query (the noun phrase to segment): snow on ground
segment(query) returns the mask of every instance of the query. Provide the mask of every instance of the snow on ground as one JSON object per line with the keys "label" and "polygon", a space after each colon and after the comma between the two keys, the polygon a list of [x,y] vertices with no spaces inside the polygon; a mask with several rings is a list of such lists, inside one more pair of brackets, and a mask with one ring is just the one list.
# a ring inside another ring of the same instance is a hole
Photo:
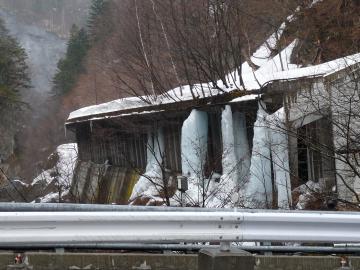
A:
{"label": "snow on ground", "polygon": [[[44,203],[59,202],[59,192],[52,192],[42,197],[39,202]],[[68,189],[64,191],[61,191],[61,199],[62,199],[69,194],[69,189]]]}
{"label": "snow on ground", "polygon": [[307,204],[313,200],[314,200],[314,194],[317,194],[321,192],[321,188],[319,183],[314,182],[310,180],[306,183],[300,186],[293,190],[294,193],[298,193],[299,195],[297,204],[295,208],[301,210],[307,209],[306,208]]}
{"label": "snow on ground", "polygon": [[[52,155],[57,155],[58,159],[54,167],[44,171],[33,180],[30,186],[34,186],[40,182],[44,182],[44,184],[49,185],[53,182],[61,191],[62,196],[65,196],[68,192],[70,188],[77,159],[78,154],[77,144],[72,143],[70,144],[64,144],[57,147],[56,152]],[[55,198],[59,196],[58,192],[54,192],[56,193],[51,193],[41,198],[40,197],[41,202],[48,202]]]}

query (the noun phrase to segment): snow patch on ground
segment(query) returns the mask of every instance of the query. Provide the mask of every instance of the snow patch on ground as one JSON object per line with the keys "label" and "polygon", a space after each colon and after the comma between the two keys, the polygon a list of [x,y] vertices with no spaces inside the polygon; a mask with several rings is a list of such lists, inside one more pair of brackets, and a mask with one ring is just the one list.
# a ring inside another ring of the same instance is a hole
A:
{"label": "snow patch on ground", "polygon": [[302,210],[306,209],[307,204],[313,200],[314,198],[314,194],[317,194],[321,192],[321,188],[319,183],[314,182],[310,180],[306,183],[300,186],[293,190],[293,194],[295,192],[299,194],[298,202],[296,206],[296,209]]}

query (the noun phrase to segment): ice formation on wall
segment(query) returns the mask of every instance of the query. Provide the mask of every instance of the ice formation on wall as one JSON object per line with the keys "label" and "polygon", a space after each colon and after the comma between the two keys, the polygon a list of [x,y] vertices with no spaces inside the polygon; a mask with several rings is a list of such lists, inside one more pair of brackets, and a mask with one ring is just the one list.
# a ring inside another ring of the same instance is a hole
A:
{"label": "ice formation on wall", "polygon": [[228,180],[237,185],[238,177],[238,173],[237,169],[238,165],[238,161],[235,150],[235,142],[233,124],[233,116],[232,111],[230,105],[226,105],[222,115],[221,123],[222,133],[223,153],[222,158],[223,178]]}
{"label": "ice formation on wall", "polygon": [[237,195],[244,189],[244,185],[247,180],[250,166],[250,158],[247,138],[245,118],[244,114],[238,112],[232,113],[231,107],[230,105],[226,105],[223,111],[221,120],[223,149],[222,160],[223,175],[222,175],[218,184],[212,182],[212,193],[215,197],[210,204],[217,207],[222,206],[235,206],[240,198],[243,198],[243,194]]}
{"label": "ice formation on wall", "polygon": [[193,109],[188,118],[184,122],[182,127],[181,142],[182,174],[188,176],[188,189],[186,197],[188,203],[201,205],[203,200],[203,194],[206,193],[206,189],[208,186],[204,174],[204,166],[206,161],[208,137],[208,113]]}
{"label": "ice formation on wall", "polygon": [[233,195],[237,194],[238,190],[238,173],[237,169],[238,165],[238,162],[235,151],[235,142],[233,124],[233,117],[232,110],[230,105],[226,105],[222,113],[221,121],[222,141],[223,149],[222,158],[222,162],[223,174],[217,182],[215,179],[210,179],[209,185],[211,189],[208,191],[211,195],[209,198],[208,206],[213,207],[220,207],[233,206],[235,202],[231,199]]}
{"label": "ice formation on wall", "polygon": [[282,108],[276,112],[268,117],[269,126],[270,128],[272,161],[273,165],[273,171],[275,184],[277,192],[277,197],[278,207],[282,209],[288,209],[291,205],[292,200],[291,197],[290,169],[289,164],[288,137],[286,130],[285,122],[284,109]]}
{"label": "ice formation on wall", "polygon": [[249,174],[251,159],[247,134],[246,121],[245,114],[240,112],[235,112],[232,117],[233,117],[233,127],[235,148],[235,152],[238,163],[237,169],[238,173],[238,183],[241,189],[243,189],[249,178]]}
{"label": "ice formation on wall", "polygon": [[162,129],[158,129],[155,133],[148,133],[147,152],[147,159],[146,172],[141,176],[137,182],[134,187],[131,195],[129,201],[132,201],[139,197],[144,196],[156,201],[163,201],[163,199],[159,197],[159,193],[161,190],[162,181],[163,177],[162,172],[162,165],[164,154],[164,137]]}
{"label": "ice formation on wall", "polygon": [[272,197],[271,165],[271,155],[268,125],[266,117],[268,116],[264,109],[264,105],[260,100],[256,121],[254,125],[254,133],[250,172],[250,178],[246,188],[246,192],[245,193],[247,202],[249,207],[263,207],[267,208],[271,205]]}

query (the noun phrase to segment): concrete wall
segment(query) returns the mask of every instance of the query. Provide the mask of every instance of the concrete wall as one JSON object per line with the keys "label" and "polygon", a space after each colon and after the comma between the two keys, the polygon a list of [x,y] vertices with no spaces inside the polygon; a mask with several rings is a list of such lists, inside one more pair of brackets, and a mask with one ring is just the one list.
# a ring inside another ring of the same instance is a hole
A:
{"label": "concrete wall", "polygon": [[360,179],[359,175],[360,171],[359,165],[360,155],[359,151],[360,147],[359,137],[360,123],[360,106],[358,105],[360,101],[360,97],[358,93],[360,85],[360,72],[358,69],[357,73],[352,74],[349,72],[345,77],[335,81],[331,84],[330,89],[332,100],[332,110],[334,142],[335,150],[337,151],[336,160],[337,181],[339,197],[344,200],[357,202],[355,192],[360,196]]}
{"label": "concrete wall", "polygon": [[[62,254],[54,253],[25,253],[28,259],[29,265],[33,266],[33,270],[57,270],[78,269],[85,268],[89,269],[116,270],[114,269],[123,270],[137,269],[145,260],[152,270],[198,270],[198,259],[197,255],[171,254],[154,254],[134,253],[130,254],[112,253],[66,253]],[[340,265],[341,258],[334,256],[255,256],[256,266],[249,266],[249,269],[260,270],[330,270],[341,269]],[[11,253],[0,253],[0,270],[6,270],[8,265],[14,263],[15,254]],[[360,269],[360,257],[349,257],[348,260],[353,270]]]}
{"label": "concrete wall", "polygon": [[122,204],[127,204],[133,188],[139,178],[139,174],[135,171],[115,166],[111,166],[103,164],[98,164],[88,161],[79,161],[75,169],[73,181],[72,182],[71,193],[75,202],[88,203],[102,203],[109,204],[113,203]]}
{"label": "concrete wall", "polygon": [[[339,257],[329,256],[257,256],[256,261],[256,270],[333,270],[337,269],[341,266]],[[359,258],[354,259],[354,263],[356,260],[358,266]],[[354,269],[360,269],[359,267]]]}
{"label": "concrete wall", "polygon": [[[112,270],[126,270],[135,269],[146,261],[146,264],[151,266],[151,270],[197,270],[197,255],[180,255],[172,254],[168,255],[164,254],[130,254],[108,253],[99,253],[95,254],[89,253],[67,253],[63,254],[49,253],[26,253],[29,265],[33,267],[34,270],[56,270],[79,269],[85,268],[91,270],[91,269]],[[15,254],[0,254],[0,270],[6,270],[8,264],[12,264],[14,260]]]}

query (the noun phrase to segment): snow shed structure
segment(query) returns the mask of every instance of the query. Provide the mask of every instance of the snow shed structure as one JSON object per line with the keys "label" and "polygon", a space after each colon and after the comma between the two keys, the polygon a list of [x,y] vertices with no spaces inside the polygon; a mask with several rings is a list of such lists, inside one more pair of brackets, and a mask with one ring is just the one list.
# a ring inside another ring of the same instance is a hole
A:
{"label": "snow shed structure", "polygon": [[190,91],[189,87],[177,88],[161,96],[125,98],[94,106],[87,107],[71,113],[66,123],[66,128],[75,132],[79,150],[79,159],[73,181],[72,192],[77,201],[86,202],[151,204],[155,205],[184,203],[176,189],[176,176],[188,177],[189,189],[185,195],[185,204],[195,206],[222,207],[235,206],[270,208],[294,208],[291,191],[298,186],[314,181],[322,188],[318,191],[324,199],[337,197],[343,201],[359,202],[360,190],[360,146],[359,65],[360,55],[355,55],[350,62],[343,58],[316,66],[286,70],[256,78],[256,83],[244,77],[245,85],[252,86],[245,90],[239,86],[226,89],[195,87]]}
{"label": "snow shed structure", "polygon": [[[183,174],[197,176],[201,174],[205,178],[220,177],[223,173],[223,151],[222,116],[224,107],[229,105],[230,113],[236,118],[243,118],[237,123],[245,138],[251,138],[245,142],[247,149],[252,146],[248,143],[253,136],[252,127],[256,117],[258,96],[256,93],[234,92],[205,98],[152,105],[146,105],[100,114],[71,119],[66,122],[66,127],[75,132],[79,149],[79,160],[74,179],[73,192],[82,202],[93,201],[105,203],[126,203],[129,199],[136,200],[137,196],[132,192],[135,186],[139,191],[139,195],[146,194],[149,199],[157,193],[163,193],[164,178],[167,183],[167,191],[173,196],[176,190],[176,177]],[[141,175],[144,182],[148,181],[150,185],[142,184],[146,187],[136,186]],[[92,170],[97,170],[96,176],[103,175],[91,180]],[[145,193],[150,189],[154,189],[151,195]],[[145,203],[138,200],[137,203]],[[240,101],[235,100],[240,97]],[[126,101],[117,101],[122,103]]]}

